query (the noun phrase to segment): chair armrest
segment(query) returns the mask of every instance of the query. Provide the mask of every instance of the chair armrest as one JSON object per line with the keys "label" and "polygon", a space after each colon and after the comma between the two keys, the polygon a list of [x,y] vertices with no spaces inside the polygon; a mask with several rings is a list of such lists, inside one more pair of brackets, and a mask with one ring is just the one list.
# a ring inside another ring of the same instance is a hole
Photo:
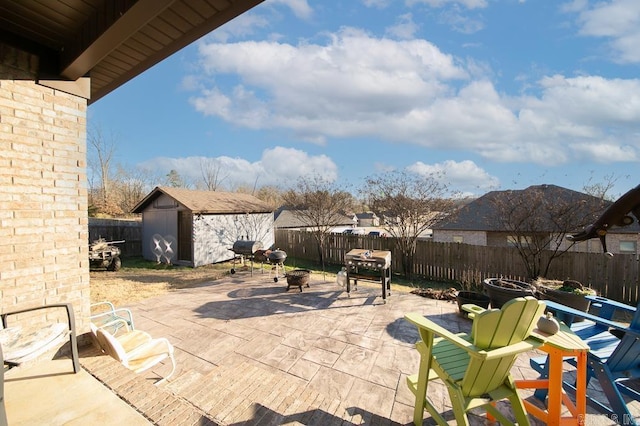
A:
{"label": "chair armrest", "polygon": [[596,324],[626,332],[630,332],[637,335],[639,331],[628,328],[626,325],[593,315],[552,301],[545,301],[548,309],[554,311],[573,316],[582,318],[591,321]]}
{"label": "chair armrest", "polygon": [[97,328],[105,328],[113,326],[117,324],[120,324],[125,328],[126,332],[129,332],[133,329],[131,329],[129,324],[125,319],[121,318],[117,318],[110,321],[101,325]]}
{"label": "chair armrest", "polygon": [[420,329],[427,330],[448,340],[454,344],[470,352],[478,351],[479,349],[472,343],[458,335],[453,333],[441,326],[419,314],[415,313],[410,313],[405,315],[405,319],[415,325]]}
{"label": "chair armrest", "polygon": [[619,310],[634,315],[637,309],[638,308],[622,303],[618,302],[614,300],[599,296],[594,295],[590,295],[585,297],[590,301],[592,305],[600,308],[599,316],[608,319],[612,319],[615,312]]}
{"label": "chair armrest", "polygon": [[7,326],[7,320],[9,316],[15,315],[28,312],[46,309],[62,308],[66,308],[67,320],[69,329],[75,333],[75,319],[73,309],[71,303],[61,303],[57,304],[52,304],[21,309],[15,311],[5,312],[1,314],[3,327],[6,328]]}
{"label": "chair armrest", "polygon": [[468,318],[474,320],[475,316],[485,311],[486,309],[480,306],[473,304],[463,304],[460,309],[468,313]]}
{"label": "chair armrest", "polygon": [[96,319],[107,316],[112,316],[117,315],[122,312],[125,313],[129,320],[132,321],[132,314],[130,310],[126,308],[118,308],[111,311],[107,311],[91,315],[89,319]]}
{"label": "chair armrest", "polygon": [[536,349],[545,343],[539,339],[533,338],[528,338],[528,339],[503,347],[494,349],[487,351],[481,350],[480,353],[487,354],[483,357],[487,360],[498,359],[504,357],[518,354]]}

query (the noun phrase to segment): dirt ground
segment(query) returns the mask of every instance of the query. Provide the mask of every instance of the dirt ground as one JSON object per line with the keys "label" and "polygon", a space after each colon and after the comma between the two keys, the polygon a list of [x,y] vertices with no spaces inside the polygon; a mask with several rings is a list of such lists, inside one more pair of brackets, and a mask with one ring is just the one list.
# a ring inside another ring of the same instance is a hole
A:
{"label": "dirt ground", "polygon": [[[124,306],[134,302],[180,289],[195,286],[222,278],[230,273],[232,267],[240,271],[244,268],[248,270],[249,266],[242,266],[234,265],[230,262],[203,266],[197,268],[160,266],[156,269],[143,267],[128,267],[124,261],[122,269],[116,272],[101,270],[90,270],[90,297],[91,303],[109,301],[118,306]],[[326,277],[322,273],[314,273],[313,279],[335,281],[335,274],[327,273]],[[411,287],[401,286],[392,284],[392,291],[411,291]],[[369,286],[377,286],[377,284],[362,282],[358,285]]]}
{"label": "dirt ground", "polygon": [[92,304],[101,301],[110,301],[117,306],[123,305],[183,288],[194,286],[218,279],[230,273],[231,266],[227,264],[217,264],[193,268],[184,267],[163,269],[130,268],[124,267],[116,272],[101,270],[91,270],[90,275],[90,298]]}

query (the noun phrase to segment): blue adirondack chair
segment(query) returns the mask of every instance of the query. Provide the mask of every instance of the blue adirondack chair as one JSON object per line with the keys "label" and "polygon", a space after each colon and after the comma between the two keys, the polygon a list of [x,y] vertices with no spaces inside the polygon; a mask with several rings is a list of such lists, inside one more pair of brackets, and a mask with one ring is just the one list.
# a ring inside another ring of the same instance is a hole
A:
{"label": "blue adirondack chair", "polygon": [[[592,303],[600,309],[597,316],[570,308],[547,300],[547,308],[560,319],[571,325],[572,330],[590,346],[587,360],[589,368],[587,380],[597,379],[608,401],[597,401],[593,396],[587,395],[587,403],[599,411],[608,415],[622,424],[635,425],[636,423],[623,397],[625,395],[640,402],[640,393],[629,385],[632,380],[640,378],[640,309],[601,297],[592,297]],[[531,358],[531,366],[545,378],[548,377],[547,357]],[[628,327],[624,324],[613,320],[617,310],[633,315]],[[563,382],[566,391],[575,394],[575,383]],[[545,399],[545,391],[537,391],[535,395],[540,399]],[[584,321],[571,323],[574,318],[583,318]],[[570,358],[565,361],[575,365],[575,359]]]}

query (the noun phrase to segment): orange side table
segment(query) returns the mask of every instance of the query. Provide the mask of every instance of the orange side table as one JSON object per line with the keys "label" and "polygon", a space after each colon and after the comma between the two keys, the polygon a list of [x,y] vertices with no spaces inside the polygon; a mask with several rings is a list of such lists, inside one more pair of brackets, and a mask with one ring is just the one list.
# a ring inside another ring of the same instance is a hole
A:
{"label": "orange side table", "polygon": [[[548,389],[547,410],[542,409],[525,400],[524,403],[528,413],[550,425],[585,425],[586,412],[587,356],[590,347],[565,325],[561,324],[561,330],[553,336],[534,329],[532,336],[545,342],[539,349],[549,354],[548,363],[548,379],[526,380],[515,381],[517,388]],[[563,357],[575,357],[577,361],[575,406],[563,389]],[[563,404],[572,415],[562,417],[562,408]]]}

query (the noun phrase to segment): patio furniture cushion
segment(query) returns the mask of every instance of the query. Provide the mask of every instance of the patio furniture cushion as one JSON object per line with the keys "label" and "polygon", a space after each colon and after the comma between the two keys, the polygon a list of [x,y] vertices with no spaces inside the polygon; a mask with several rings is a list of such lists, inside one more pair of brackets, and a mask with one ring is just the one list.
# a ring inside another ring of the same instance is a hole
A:
{"label": "patio furniture cushion", "polygon": [[12,327],[0,330],[0,342],[4,341],[2,344],[4,355],[6,361],[23,362],[33,359],[52,348],[56,345],[62,343],[66,338],[68,334],[68,328],[66,324],[60,323],[54,323],[38,329],[27,334],[24,334],[21,327]]}
{"label": "patio furniture cushion", "polygon": [[0,345],[4,348],[14,345],[20,336],[22,331],[22,326],[14,326],[16,327],[11,327],[0,329]]}
{"label": "patio furniture cushion", "polygon": [[[77,346],[74,311],[71,303],[59,303],[28,308],[2,313],[2,329],[0,329],[0,341],[4,355],[3,364],[9,368],[17,366],[27,361],[33,360],[60,345],[67,339],[69,340],[74,373],[77,373],[80,369]],[[24,313],[30,313],[41,310],[50,310],[64,308],[66,312],[66,322],[53,322],[28,331],[20,325],[8,325],[9,319]]]}
{"label": "patio furniture cushion", "polygon": [[98,328],[92,324],[92,332],[94,332],[100,346],[106,354],[112,357],[134,372],[139,373],[149,369],[166,359],[169,358],[172,364],[172,371],[155,384],[163,383],[166,380],[174,373],[176,366],[174,355],[174,348],[166,338],[153,338],[146,332],[139,330],[130,330],[116,337],[103,328]]}

